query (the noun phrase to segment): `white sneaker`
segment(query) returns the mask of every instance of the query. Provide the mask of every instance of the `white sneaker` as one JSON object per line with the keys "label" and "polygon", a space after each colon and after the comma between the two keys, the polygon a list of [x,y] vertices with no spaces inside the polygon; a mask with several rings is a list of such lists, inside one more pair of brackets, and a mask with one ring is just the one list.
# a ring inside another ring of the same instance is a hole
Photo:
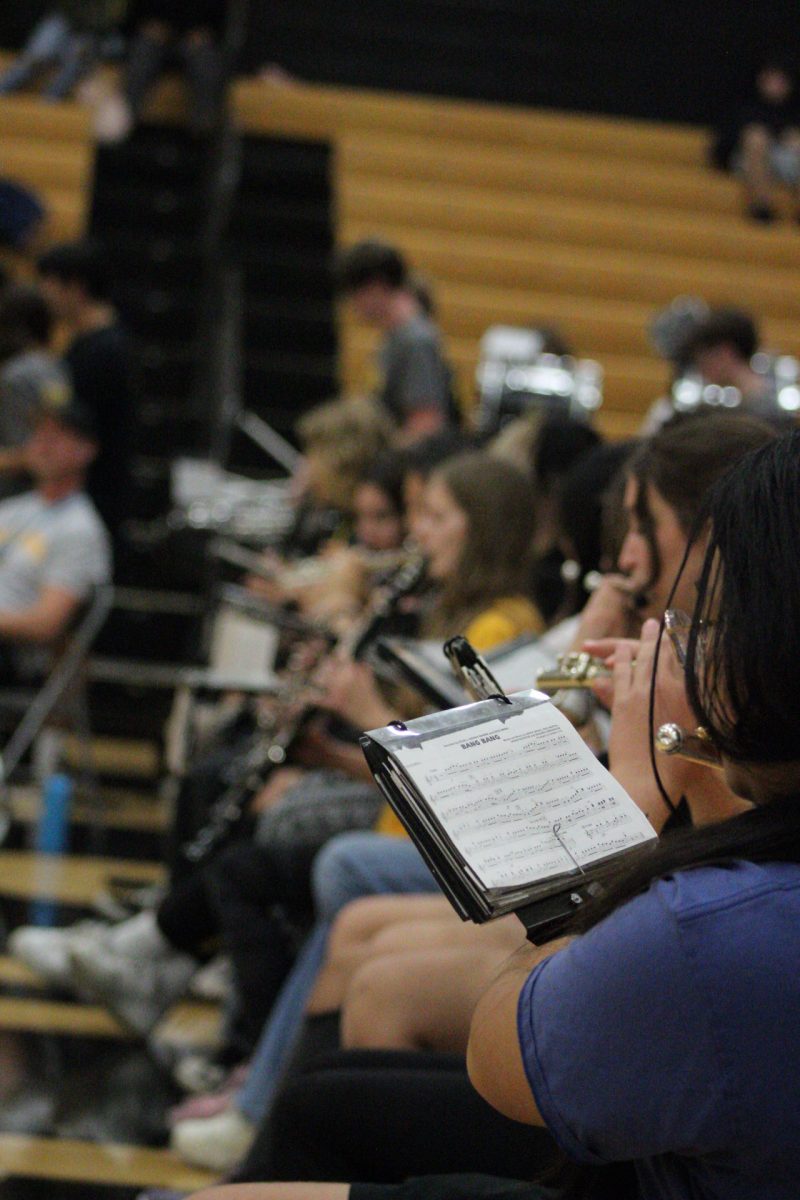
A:
{"label": "white sneaker", "polygon": [[183,995],[197,967],[196,960],[175,951],[150,958],[119,953],[115,946],[96,947],[90,944],[80,943],[70,947],[69,953],[71,974],[75,986],[111,1011],[119,1021],[141,1036],[149,1034],[167,1009]]}
{"label": "white sneaker", "polygon": [[123,96],[113,91],[97,103],[94,109],[94,133],[99,143],[109,145],[116,145],[124,141],[130,134],[133,128],[133,114]]}
{"label": "white sneaker", "polygon": [[227,1000],[231,993],[233,985],[232,966],[229,958],[219,955],[200,968],[191,981],[190,991],[193,996],[199,999],[217,1003],[223,1003]]}
{"label": "white sneaker", "polygon": [[219,1114],[203,1119],[190,1119],[178,1122],[173,1128],[170,1139],[170,1145],[183,1161],[194,1166],[224,1173],[229,1171],[238,1164],[249,1150],[255,1137],[256,1127],[242,1115],[236,1107],[232,1105]]}
{"label": "white sneaker", "polygon": [[41,976],[53,987],[61,989],[72,989],[73,981],[69,955],[70,948],[83,943],[100,946],[105,945],[111,932],[111,927],[103,922],[86,920],[64,928],[45,928],[34,926],[22,926],[13,931],[8,939],[7,946],[10,953],[33,971]]}

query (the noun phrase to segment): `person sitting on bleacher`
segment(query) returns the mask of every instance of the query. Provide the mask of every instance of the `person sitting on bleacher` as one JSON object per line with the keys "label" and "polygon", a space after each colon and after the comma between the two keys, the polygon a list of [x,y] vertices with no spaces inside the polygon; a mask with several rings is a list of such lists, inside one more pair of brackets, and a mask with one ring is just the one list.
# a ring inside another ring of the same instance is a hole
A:
{"label": "person sitting on bleacher", "polygon": [[119,32],[127,7],[127,0],[61,0],[36,23],[21,53],[0,77],[0,95],[11,94],[25,87],[49,68],[50,74],[43,95],[46,100],[57,101],[67,98],[79,82],[89,74],[115,42],[121,40]]}
{"label": "person sitting on bleacher", "polygon": [[43,664],[42,648],[53,645],[66,631],[93,588],[111,580],[111,563],[108,534],[84,489],[87,470],[94,459],[98,444],[89,413],[72,397],[65,405],[39,408],[25,451],[33,486],[29,492],[0,502],[0,673],[7,681],[39,671]]}
{"label": "person sitting on bleacher", "polygon": [[133,0],[131,18],[132,31],[128,53],[119,87],[106,97],[96,113],[95,132],[100,141],[111,144],[119,143],[130,135],[138,123],[154,85],[168,65],[177,64],[185,71],[188,87],[188,120],[191,131],[196,136],[212,134],[220,118],[225,79],[225,68],[223,46],[226,18],[226,6],[223,0]]}
{"label": "person sitting on bleacher", "polygon": [[717,129],[711,151],[712,162],[720,168],[734,173],[741,179],[747,215],[754,221],[764,224],[772,223],[777,219],[776,192],[781,186],[791,194],[796,216],[800,186],[800,102],[794,70],[778,56],[773,56],[760,64],[755,77],[752,93],[747,102],[727,117]]}

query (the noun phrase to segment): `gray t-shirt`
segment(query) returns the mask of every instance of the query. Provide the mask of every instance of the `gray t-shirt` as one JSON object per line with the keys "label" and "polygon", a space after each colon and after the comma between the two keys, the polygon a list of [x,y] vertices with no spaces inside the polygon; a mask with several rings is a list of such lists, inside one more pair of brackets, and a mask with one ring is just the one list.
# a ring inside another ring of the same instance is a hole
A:
{"label": "gray t-shirt", "polygon": [[393,417],[401,423],[412,413],[429,409],[439,410],[447,420],[452,416],[452,379],[450,369],[443,355],[438,332],[434,324],[423,315],[418,315],[390,332],[383,340],[379,353],[379,363],[384,380],[377,394]]}
{"label": "gray t-shirt", "polygon": [[[83,493],[76,493],[56,503],[48,503],[36,492],[28,492],[20,496],[0,501],[0,611],[22,612],[37,601],[43,588],[52,586],[66,590],[80,600],[86,600],[95,586],[109,582],[111,578],[111,555],[108,535],[90,499]],[[16,647],[14,657],[18,669],[25,674],[35,673],[43,668],[46,658],[39,647]]]}

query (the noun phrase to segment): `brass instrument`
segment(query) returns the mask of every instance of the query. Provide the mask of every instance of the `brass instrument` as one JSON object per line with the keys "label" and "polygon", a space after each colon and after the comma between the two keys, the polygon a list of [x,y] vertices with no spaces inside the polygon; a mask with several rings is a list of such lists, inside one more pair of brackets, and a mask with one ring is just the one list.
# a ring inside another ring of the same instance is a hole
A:
{"label": "brass instrument", "polygon": [[719,752],[705,729],[701,725],[691,732],[683,729],[675,723],[670,722],[661,725],[655,736],[655,744],[658,751],[666,755],[676,755],[698,764],[721,769],[722,764]]}
{"label": "brass instrument", "polygon": [[555,668],[544,668],[537,674],[535,687],[550,695],[566,689],[591,689],[591,682],[599,678],[608,678],[612,673],[603,660],[592,656],[585,652],[571,652],[558,655]]}

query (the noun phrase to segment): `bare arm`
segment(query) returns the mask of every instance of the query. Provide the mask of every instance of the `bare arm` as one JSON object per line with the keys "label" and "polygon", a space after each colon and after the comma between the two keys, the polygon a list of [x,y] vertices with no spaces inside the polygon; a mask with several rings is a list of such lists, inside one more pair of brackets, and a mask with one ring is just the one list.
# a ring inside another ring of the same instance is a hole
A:
{"label": "bare arm", "polygon": [[0,639],[10,642],[44,644],[52,642],[65,630],[78,609],[81,600],[73,593],[58,586],[44,586],[35,603],[20,611],[0,611]]}
{"label": "bare arm", "polygon": [[539,948],[525,944],[506,961],[493,982],[478,1002],[471,1024],[467,1055],[468,1072],[473,1086],[486,1101],[505,1116],[525,1124],[544,1125],[526,1076],[517,1031],[517,1012],[520,994],[529,975],[536,965],[565,947],[570,939],[564,938]]}

